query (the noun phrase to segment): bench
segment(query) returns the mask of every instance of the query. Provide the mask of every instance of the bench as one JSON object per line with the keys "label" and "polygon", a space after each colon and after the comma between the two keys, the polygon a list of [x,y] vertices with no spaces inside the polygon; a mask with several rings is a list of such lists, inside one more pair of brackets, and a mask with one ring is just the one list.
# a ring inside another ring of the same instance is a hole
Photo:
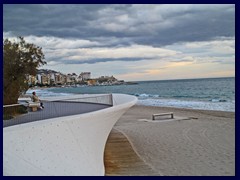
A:
{"label": "bench", "polygon": [[164,113],[154,114],[152,116],[152,120],[155,120],[155,117],[160,116],[162,116],[171,115],[171,119],[173,119],[173,112],[166,112],[168,113]]}
{"label": "bench", "polygon": [[28,102],[28,107],[32,109],[32,111],[37,111],[37,108],[40,108],[40,103],[38,102]]}

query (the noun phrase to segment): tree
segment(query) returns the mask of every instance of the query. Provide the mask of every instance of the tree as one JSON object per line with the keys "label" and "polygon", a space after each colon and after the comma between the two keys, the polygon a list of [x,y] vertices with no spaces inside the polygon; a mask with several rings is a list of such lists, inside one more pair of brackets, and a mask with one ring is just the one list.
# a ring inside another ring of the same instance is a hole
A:
{"label": "tree", "polygon": [[12,42],[7,39],[3,40],[3,54],[4,62],[3,66],[4,70],[4,74],[3,83],[4,81],[3,97],[4,105],[17,103],[19,97],[22,93],[27,91],[28,87],[27,79],[27,75],[36,75],[37,71],[37,68],[47,63],[44,60],[44,55],[42,51],[42,48],[33,44],[26,43],[23,37],[18,37],[16,42]]}

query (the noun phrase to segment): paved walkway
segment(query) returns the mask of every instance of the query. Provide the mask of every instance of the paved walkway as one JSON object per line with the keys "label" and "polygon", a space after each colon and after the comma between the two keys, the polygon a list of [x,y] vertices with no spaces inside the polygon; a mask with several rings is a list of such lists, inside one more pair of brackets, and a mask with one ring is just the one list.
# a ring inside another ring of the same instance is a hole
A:
{"label": "paved walkway", "polygon": [[110,107],[109,105],[97,104],[91,103],[73,102],[59,101],[55,101],[53,102],[43,102],[45,107],[44,109],[33,112],[30,111],[26,114],[21,115],[15,118],[8,120],[3,120],[3,127],[11,126],[13,125],[31,122],[34,121],[43,120],[51,118],[81,114],[91,112],[103,109]]}
{"label": "paved walkway", "polygon": [[139,157],[133,149],[127,138],[120,132],[113,128],[109,136],[106,144],[104,156],[105,170],[105,175],[108,176],[157,176],[161,175],[156,172]]}
{"label": "paved walkway", "polygon": [[[107,141],[105,149],[104,159],[105,167],[105,176],[127,176],[131,175],[144,176],[155,176],[160,174],[156,172],[139,157],[133,149],[127,138],[120,132],[115,129],[113,129],[110,134]],[[91,103],[65,102],[60,101],[56,102],[44,102],[44,109],[22,115],[10,120],[3,120],[3,126],[5,127],[14,125],[19,124],[48,119],[58,117],[72,115],[81,114],[99,110],[110,107],[109,105],[95,104]]]}

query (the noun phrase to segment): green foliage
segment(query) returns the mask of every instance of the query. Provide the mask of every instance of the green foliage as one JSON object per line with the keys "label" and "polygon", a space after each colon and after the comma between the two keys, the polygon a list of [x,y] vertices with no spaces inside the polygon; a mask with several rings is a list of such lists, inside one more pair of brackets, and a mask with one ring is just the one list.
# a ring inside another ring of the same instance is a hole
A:
{"label": "green foliage", "polygon": [[19,106],[8,107],[4,107],[3,110],[3,119],[6,120],[11,119],[20,114],[23,114],[28,112],[27,109],[28,108],[22,105]]}
{"label": "green foliage", "polygon": [[12,42],[7,39],[3,40],[3,52],[4,62],[3,66],[4,70],[4,79],[3,77],[4,85],[4,105],[9,104],[13,104],[17,103],[18,98],[20,94],[27,91],[28,87],[27,80],[27,75],[36,75],[37,68],[47,63],[44,61],[44,55],[41,48],[33,44],[26,43],[23,37],[19,37],[16,42]]}

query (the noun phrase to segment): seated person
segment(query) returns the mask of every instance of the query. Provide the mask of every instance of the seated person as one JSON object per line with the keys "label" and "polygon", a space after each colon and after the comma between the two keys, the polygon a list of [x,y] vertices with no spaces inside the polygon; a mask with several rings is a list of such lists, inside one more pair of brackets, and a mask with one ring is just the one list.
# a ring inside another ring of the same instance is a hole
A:
{"label": "seated person", "polygon": [[36,92],[31,93],[33,94],[31,98],[33,102],[39,102],[40,104],[40,108],[43,109],[44,108],[43,104],[40,100],[36,94]]}

